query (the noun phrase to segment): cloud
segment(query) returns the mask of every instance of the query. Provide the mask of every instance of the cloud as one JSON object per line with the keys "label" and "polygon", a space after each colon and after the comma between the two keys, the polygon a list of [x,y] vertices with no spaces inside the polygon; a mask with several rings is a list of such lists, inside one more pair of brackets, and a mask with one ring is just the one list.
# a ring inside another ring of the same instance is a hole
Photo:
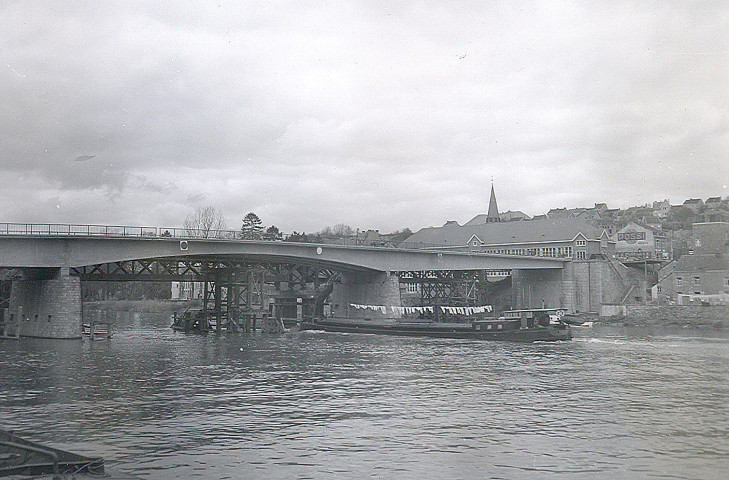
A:
{"label": "cloud", "polygon": [[179,225],[188,213],[203,203],[221,208],[233,228],[249,210],[284,230],[310,231],[338,223],[385,230],[441,224],[450,219],[465,221],[486,210],[492,177],[501,208],[536,214],[561,206],[588,206],[601,201],[618,208],[658,200],[725,195],[729,130],[727,7],[720,2],[686,6],[680,2],[615,3],[469,2],[451,6],[437,2],[385,4],[214,3],[170,5],[163,2],[101,4],[5,2],[0,8],[0,87],[5,94],[0,110],[0,180],[9,187],[0,194],[7,220]]}

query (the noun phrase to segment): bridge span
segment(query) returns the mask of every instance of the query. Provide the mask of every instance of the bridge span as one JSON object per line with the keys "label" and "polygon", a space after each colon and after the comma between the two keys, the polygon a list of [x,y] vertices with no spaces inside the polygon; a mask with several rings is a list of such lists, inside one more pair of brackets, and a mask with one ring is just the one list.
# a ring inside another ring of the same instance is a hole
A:
{"label": "bridge span", "polygon": [[78,267],[117,262],[158,258],[233,258],[252,261],[292,261],[325,267],[349,270],[392,271],[525,269],[561,269],[567,259],[539,257],[509,256],[471,252],[458,252],[438,250],[415,250],[380,247],[350,246],[288,242],[192,238],[188,239],[137,237],[60,236],[0,236],[0,267],[9,268]]}
{"label": "bridge span", "polygon": [[[1,326],[14,320],[23,335],[71,338],[79,337],[82,320],[80,280],[192,280],[204,282],[206,291],[205,303],[209,300],[221,324],[223,317],[234,327],[239,317],[273,314],[268,298],[275,283],[274,297],[303,296],[312,302],[322,284],[336,281],[329,298],[330,314],[348,315],[351,303],[403,307],[402,284],[417,284],[418,298],[406,301],[466,307],[487,300],[479,290],[486,282],[484,271],[528,272],[545,287],[549,300],[555,307],[564,282],[561,274],[568,259],[499,255],[474,252],[324,244],[238,239],[235,232],[216,232],[215,238],[206,238],[197,231],[140,227],[66,226],[18,224],[0,224],[0,269],[5,273],[0,278],[11,285],[5,299],[0,299]],[[296,290],[293,276],[300,278]]]}

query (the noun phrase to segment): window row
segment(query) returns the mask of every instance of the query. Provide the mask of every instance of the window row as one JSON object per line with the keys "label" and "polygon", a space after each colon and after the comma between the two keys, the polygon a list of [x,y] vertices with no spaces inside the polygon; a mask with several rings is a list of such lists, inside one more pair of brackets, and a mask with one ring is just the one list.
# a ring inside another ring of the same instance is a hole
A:
{"label": "window row", "polygon": [[[701,277],[695,275],[692,279],[692,285],[701,285]],[[683,277],[676,277],[676,286],[679,287],[684,285],[683,281]],[[729,284],[729,279],[726,280],[728,286]]]}
{"label": "window row", "polygon": [[532,256],[547,257],[568,258],[573,256],[573,248],[569,245],[564,247],[550,247],[528,248],[498,249],[489,249],[485,250],[486,253],[521,256]]}

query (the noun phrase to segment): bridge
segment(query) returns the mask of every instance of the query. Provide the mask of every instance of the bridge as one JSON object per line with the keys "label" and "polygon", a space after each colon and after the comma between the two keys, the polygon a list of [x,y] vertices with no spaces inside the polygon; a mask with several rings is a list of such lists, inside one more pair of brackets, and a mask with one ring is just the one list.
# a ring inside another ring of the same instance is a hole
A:
{"label": "bridge", "polygon": [[[170,228],[91,225],[0,224],[0,269],[4,295],[0,295],[0,313],[5,324],[14,320],[23,335],[68,338],[79,337],[82,313],[80,281],[197,281],[205,284],[205,303],[216,316],[218,327],[225,320],[230,327],[246,328],[251,317],[273,314],[270,297],[312,300],[324,284],[334,284],[330,291],[331,315],[349,316],[351,304],[403,306],[402,284],[416,285],[419,298],[405,299],[410,307],[413,302],[457,306],[471,306],[486,300],[478,286],[486,284],[486,274],[491,271],[530,272],[535,279],[535,295],[554,297],[554,284],[561,293],[562,271],[568,259],[517,256],[425,249],[420,250],[380,247],[239,239],[240,232],[224,231],[208,232]],[[550,292],[537,292],[539,283]]]}

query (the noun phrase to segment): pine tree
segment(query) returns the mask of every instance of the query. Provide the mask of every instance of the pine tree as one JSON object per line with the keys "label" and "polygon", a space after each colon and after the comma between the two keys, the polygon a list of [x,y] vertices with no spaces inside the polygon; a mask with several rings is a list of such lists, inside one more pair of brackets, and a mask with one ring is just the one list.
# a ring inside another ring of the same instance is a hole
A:
{"label": "pine tree", "polygon": [[266,229],[266,231],[263,235],[263,239],[266,240],[282,240],[283,236],[282,234],[276,226],[272,225]]}
{"label": "pine tree", "polygon": [[249,212],[243,219],[242,223],[241,232],[241,238],[249,240],[258,240],[262,239],[263,235],[263,228],[261,219],[253,212]]}

